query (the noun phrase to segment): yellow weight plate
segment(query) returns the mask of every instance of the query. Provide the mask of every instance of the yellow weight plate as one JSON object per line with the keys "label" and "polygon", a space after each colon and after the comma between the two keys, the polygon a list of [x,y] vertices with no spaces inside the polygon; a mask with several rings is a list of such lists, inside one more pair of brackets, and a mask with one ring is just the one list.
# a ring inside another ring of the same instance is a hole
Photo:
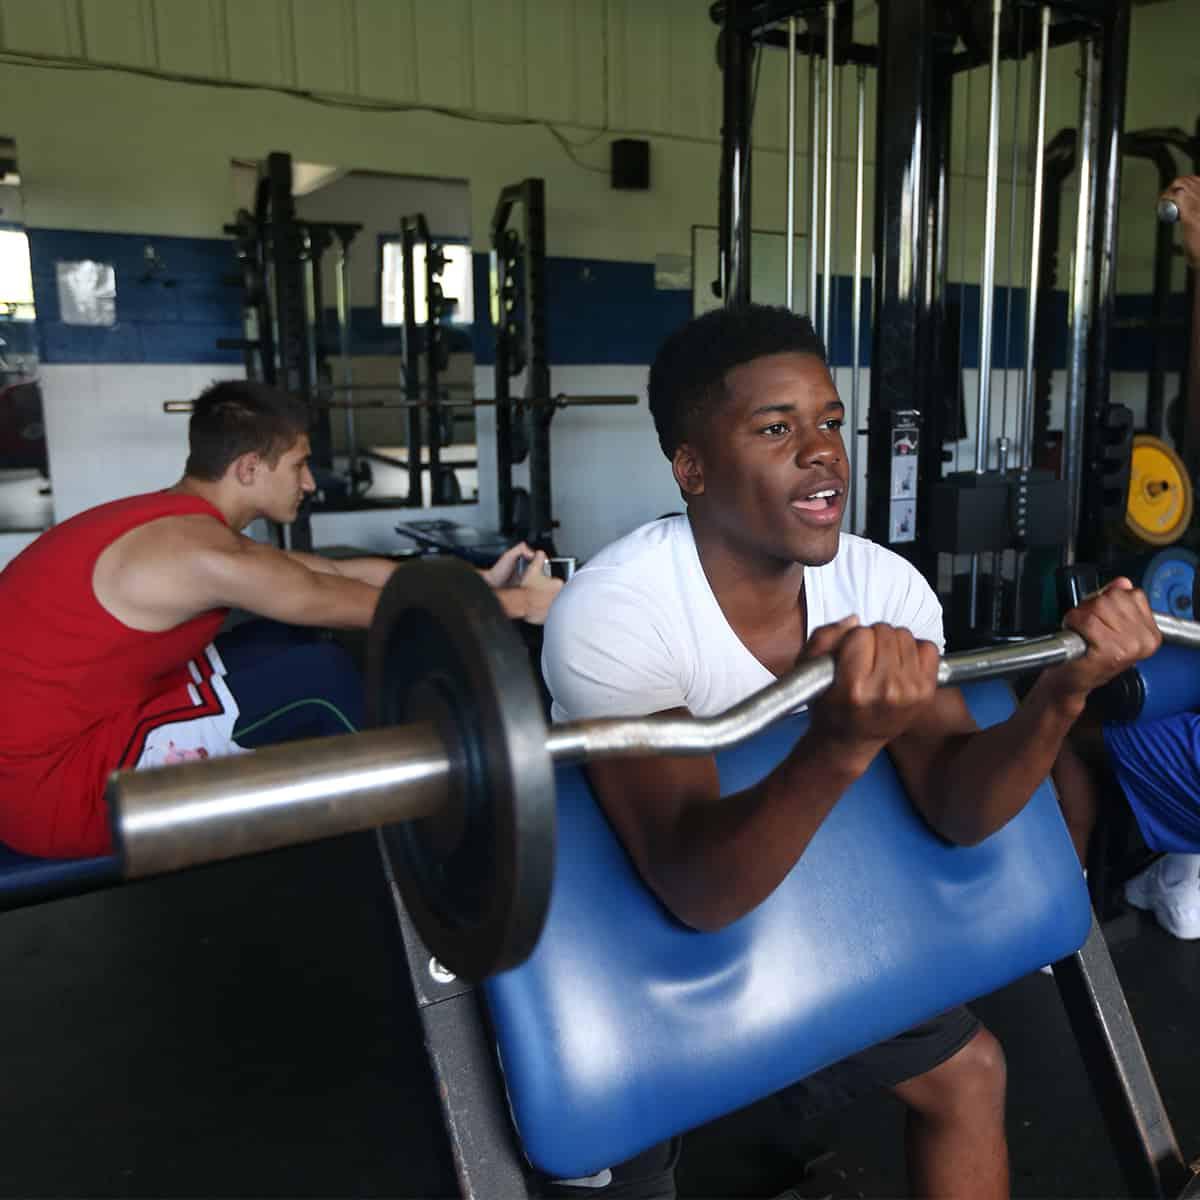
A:
{"label": "yellow weight plate", "polygon": [[1125,517],[1126,530],[1138,540],[1151,545],[1168,545],[1179,539],[1189,527],[1193,510],[1193,487],[1182,460],[1168,444],[1152,435],[1140,434],[1134,437],[1131,460],[1130,482]]}

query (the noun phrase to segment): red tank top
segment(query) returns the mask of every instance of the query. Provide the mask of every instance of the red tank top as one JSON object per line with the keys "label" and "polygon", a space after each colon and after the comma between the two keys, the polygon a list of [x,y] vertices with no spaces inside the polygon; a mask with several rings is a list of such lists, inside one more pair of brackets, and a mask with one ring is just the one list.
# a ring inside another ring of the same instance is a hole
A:
{"label": "red tank top", "polygon": [[201,514],[224,520],[216,508],[198,497],[161,492],[119,500],[81,513],[41,535],[0,574],[0,842],[27,853],[67,856],[105,851],[109,842],[103,791],[109,772],[135,760],[142,707],[173,688],[187,690],[188,665],[216,635],[228,610],[213,610],[162,633],[131,629],[101,606],[92,588],[93,570],[102,551],[131,529],[163,517]]}

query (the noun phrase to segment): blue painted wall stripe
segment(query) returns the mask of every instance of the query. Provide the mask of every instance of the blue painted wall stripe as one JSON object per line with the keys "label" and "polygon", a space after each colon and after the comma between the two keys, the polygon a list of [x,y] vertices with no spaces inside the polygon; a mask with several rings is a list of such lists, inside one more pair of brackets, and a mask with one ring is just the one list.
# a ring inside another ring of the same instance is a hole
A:
{"label": "blue painted wall stripe", "polygon": [[[237,273],[231,242],[223,238],[192,238],[32,228],[29,232],[36,307],[38,352],[45,363],[237,363],[240,352],[216,350],[216,339],[241,337],[240,289],[228,281]],[[649,364],[663,339],[691,316],[691,292],[656,290],[652,264],[552,257],[547,260],[547,338],[550,361],[556,365]],[[117,325],[107,328],[69,326],[61,320],[57,295],[56,262],[88,258],[113,263],[117,278]],[[1113,340],[1113,370],[1145,371],[1151,362],[1150,331],[1138,325],[1149,316],[1151,298],[1141,293],[1118,296],[1114,312],[1119,328]],[[995,289],[993,366],[1021,367],[1024,353],[1025,290],[1013,289],[1011,311],[1006,288]],[[453,349],[473,348],[480,366],[494,362],[488,295],[488,255],[474,254],[475,325],[448,331]],[[357,306],[352,312],[352,348],[356,354],[395,355],[400,351],[399,330],[381,326],[377,304]],[[980,287],[950,285],[946,302],[955,311],[961,298],[962,365],[977,367]],[[831,357],[836,366],[850,366],[852,287],[849,277],[835,279],[833,305],[835,334]],[[1186,339],[1186,299],[1172,296],[1171,317],[1179,323],[1169,343],[1168,370],[1181,369]],[[1066,293],[1053,293],[1056,336],[1051,363],[1060,370],[1066,363]],[[863,282],[863,365],[870,366],[870,285]],[[324,313],[329,348],[336,349],[337,335],[332,312]],[[165,269],[150,271],[144,250],[152,244]]]}

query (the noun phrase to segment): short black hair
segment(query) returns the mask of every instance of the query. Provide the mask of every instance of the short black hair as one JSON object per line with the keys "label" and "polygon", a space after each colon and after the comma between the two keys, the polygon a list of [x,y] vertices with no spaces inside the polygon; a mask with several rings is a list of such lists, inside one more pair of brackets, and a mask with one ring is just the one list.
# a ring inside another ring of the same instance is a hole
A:
{"label": "short black hair", "polygon": [[782,307],[753,304],[717,309],[692,319],[665,340],[654,359],[649,376],[649,405],[664,454],[671,460],[679,444],[687,440],[695,419],[715,406],[725,395],[724,379],[731,369],[761,357],[788,352],[811,354],[826,362],[826,351],[809,318]]}
{"label": "short black hair", "polygon": [[248,453],[257,453],[272,465],[309,429],[309,410],[301,399],[276,387],[260,383],[241,381],[221,381],[209,386],[194,401],[189,424],[189,454],[185,469],[187,476],[208,481],[218,481],[238,457]]}

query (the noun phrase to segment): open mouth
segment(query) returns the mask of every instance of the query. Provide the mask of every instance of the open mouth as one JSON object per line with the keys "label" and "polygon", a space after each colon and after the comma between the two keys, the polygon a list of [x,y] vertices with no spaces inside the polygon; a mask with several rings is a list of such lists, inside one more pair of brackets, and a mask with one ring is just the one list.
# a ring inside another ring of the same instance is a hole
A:
{"label": "open mouth", "polygon": [[798,497],[791,500],[791,507],[797,511],[819,513],[839,507],[844,492],[843,488],[836,486],[829,486],[814,491],[805,496]]}

